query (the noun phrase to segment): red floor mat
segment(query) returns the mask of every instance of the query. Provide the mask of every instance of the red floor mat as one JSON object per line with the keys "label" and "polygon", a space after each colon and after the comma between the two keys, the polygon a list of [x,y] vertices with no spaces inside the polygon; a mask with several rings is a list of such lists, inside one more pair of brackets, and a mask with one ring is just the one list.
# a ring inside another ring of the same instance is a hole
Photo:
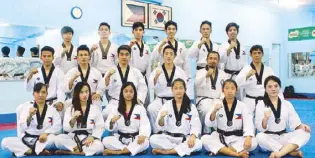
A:
{"label": "red floor mat", "polygon": [[16,127],[16,123],[9,123],[7,124],[0,124],[0,130],[2,130],[15,129]]}

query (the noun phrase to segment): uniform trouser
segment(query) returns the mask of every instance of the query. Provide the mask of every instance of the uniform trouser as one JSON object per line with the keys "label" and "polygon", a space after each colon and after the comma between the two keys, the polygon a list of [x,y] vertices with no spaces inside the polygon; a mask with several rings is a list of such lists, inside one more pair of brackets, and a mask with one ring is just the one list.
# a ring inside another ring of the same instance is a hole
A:
{"label": "uniform trouser", "polygon": [[[221,148],[226,147],[220,140],[219,133],[215,131],[210,135],[205,135],[201,137],[201,140],[205,149],[210,152],[217,154]],[[234,148],[237,152],[240,152],[244,150],[244,143],[246,138],[243,136],[236,136],[232,135],[230,136],[223,136],[227,145]],[[258,144],[256,138],[254,137],[252,137],[251,148],[248,150],[251,151],[255,150]]]}
{"label": "uniform trouser", "polygon": [[[22,139],[18,137],[7,137],[3,139],[1,143],[1,146],[3,150],[7,150],[14,153],[17,157],[21,157],[26,155],[23,155],[31,148],[29,147],[23,143]],[[36,142],[37,138],[25,138],[24,140],[29,143],[32,144],[36,143],[35,146],[35,152],[37,155],[45,149],[49,150],[53,150],[56,149],[55,142],[54,143],[56,136],[52,134],[49,134],[46,141],[42,143],[38,141],[37,140]]]}
{"label": "uniform trouser", "polygon": [[186,141],[182,142],[183,138],[181,137],[173,137],[166,134],[155,134],[150,137],[150,143],[152,148],[167,150],[174,149],[177,153],[178,155],[182,157],[186,155],[190,155],[193,152],[197,152],[201,150],[202,148],[202,143],[200,139],[196,138],[195,145],[191,148],[190,149],[187,142],[189,138],[189,136],[186,137]]}
{"label": "uniform trouser", "polygon": [[[255,122],[255,114],[256,104],[255,99],[250,98],[246,97],[243,99],[243,101],[247,107],[250,118],[252,118],[252,121]],[[254,126],[253,125],[253,130],[256,131],[256,127]]]}
{"label": "uniform trouser", "polygon": [[[71,151],[73,152],[75,147],[77,147],[77,145],[73,137],[75,135],[72,133],[68,133],[70,134],[61,134],[56,137],[55,141],[56,147],[60,150],[64,150]],[[85,154],[85,156],[89,156],[96,155],[103,153],[104,147],[101,141],[97,139],[96,138],[92,144],[88,146],[82,145],[82,149]],[[88,137],[85,135],[78,135],[78,137],[80,141],[84,141],[85,137],[86,138]]]}
{"label": "uniform trouser", "polygon": [[132,138],[122,138],[122,141],[119,140],[119,136],[118,134],[114,134],[114,136],[110,136],[103,138],[103,140],[102,141],[105,147],[106,148],[112,150],[122,150],[125,148],[126,148],[130,151],[131,155],[131,156],[135,156],[135,155],[144,151],[149,147],[149,141],[147,137],[143,143],[144,144],[139,144],[137,143],[138,139],[138,136],[135,137],[133,141]]}
{"label": "uniform trouser", "polygon": [[197,109],[199,113],[200,120],[202,124],[203,130],[202,132],[206,134],[210,134],[211,130],[211,129],[206,126],[205,123],[205,118],[208,112],[212,109],[213,109],[214,103],[214,99],[208,98],[197,97],[196,102]]}
{"label": "uniform trouser", "polygon": [[253,118],[255,114],[256,104],[255,99],[250,98],[246,97],[243,99],[243,101],[247,107],[249,113]]}
{"label": "uniform trouser", "polygon": [[108,104],[107,104],[103,110],[102,114],[105,122],[106,122],[107,118],[109,115],[113,110],[118,108],[118,105],[119,101],[114,99],[111,99]]}
{"label": "uniform trouser", "polygon": [[150,90],[148,87],[147,95],[145,99],[144,105],[143,105],[147,110],[147,108],[150,103]]}
{"label": "uniform trouser", "polygon": [[256,136],[258,143],[262,150],[265,151],[278,152],[284,145],[289,144],[294,144],[298,145],[298,150],[308,142],[310,138],[310,133],[307,132],[301,129],[299,129],[292,132],[286,133],[281,135],[273,134],[258,133]]}
{"label": "uniform trouser", "polygon": [[155,123],[160,110],[162,108],[163,104],[164,103],[168,101],[166,99],[162,99],[158,97],[156,97],[154,101],[150,104],[149,105],[147,109],[151,125],[153,132],[154,133],[155,133],[159,132],[158,128]]}

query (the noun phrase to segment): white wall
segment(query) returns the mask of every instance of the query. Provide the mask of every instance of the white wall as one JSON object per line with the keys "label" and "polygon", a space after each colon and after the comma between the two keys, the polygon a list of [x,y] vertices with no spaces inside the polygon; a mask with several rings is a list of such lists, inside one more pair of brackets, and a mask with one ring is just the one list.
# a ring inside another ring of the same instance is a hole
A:
{"label": "white wall", "polygon": [[315,89],[311,86],[309,85],[314,85],[315,83],[315,77],[299,78],[289,78],[289,67],[288,69],[289,63],[289,53],[298,52],[307,52],[314,51],[315,49],[315,40],[295,41],[288,41],[288,29],[293,28],[312,26],[312,12],[306,11],[297,11],[293,13],[288,12],[282,15],[282,28],[281,30],[283,43],[282,47],[281,58],[280,69],[281,67],[281,74],[280,76],[282,80],[283,86],[293,85],[295,89],[296,92],[303,93],[315,93]]}

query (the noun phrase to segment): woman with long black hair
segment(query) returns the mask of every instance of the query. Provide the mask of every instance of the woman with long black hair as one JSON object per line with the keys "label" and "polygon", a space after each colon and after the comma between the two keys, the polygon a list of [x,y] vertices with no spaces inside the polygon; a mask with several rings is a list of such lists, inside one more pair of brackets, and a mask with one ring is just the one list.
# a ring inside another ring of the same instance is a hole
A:
{"label": "woman with long black hair", "polygon": [[180,156],[190,155],[192,152],[196,152],[202,149],[202,144],[199,138],[201,131],[201,125],[197,109],[191,102],[189,98],[186,93],[186,85],[184,80],[178,78],[173,81],[172,86],[172,92],[175,98],[166,102],[160,110],[156,121],[156,125],[160,131],[165,131],[159,134],[152,135],[150,139],[150,143],[153,149],[152,152],[154,154],[177,154]]}
{"label": "woman with long black hair", "polygon": [[98,105],[92,105],[91,90],[89,84],[85,82],[80,82],[75,85],[72,101],[72,105],[66,109],[63,125],[64,130],[65,134],[58,135],[55,142],[58,149],[55,154],[66,154],[83,155],[88,156],[100,154],[102,153],[104,149],[103,145],[100,140],[102,135],[104,131],[104,121],[100,110]]}
{"label": "woman with long black hair", "polygon": [[113,110],[106,121],[105,125],[106,129],[110,131],[114,131],[114,135],[103,138],[103,143],[106,148],[103,153],[105,155],[115,155],[130,154],[133,156],[145,150],[149,147],[149,141],[148,139],[151,133],[151,128],[149,120],[147,116],[145,108],[142,105],[138,104],[137,97],[137,91],[135,85],[131,82],[126,82],[121,88],[118,108]]}
{"label": "woman with long black hair", "polygon": [[[303,153],[300,149],[309,141],[310,137],[310,127],[302,123],[292,104],[288,101],[279,98],[278,94],[281,87],[281,82],[279,78],[275,76],[270,76],[265,79],[264,85],[265,89],[265,94],[263,100],[258,102],[256,109],[256,116],[255,120],[256,128],[262,133],[258,133],[256,137],[259,145],[263,150],[267,151],[271,151],[270,158],[280,158],[286,155],[294,156],[303,157]],[[285,130],[290,128],[290,131]]]}

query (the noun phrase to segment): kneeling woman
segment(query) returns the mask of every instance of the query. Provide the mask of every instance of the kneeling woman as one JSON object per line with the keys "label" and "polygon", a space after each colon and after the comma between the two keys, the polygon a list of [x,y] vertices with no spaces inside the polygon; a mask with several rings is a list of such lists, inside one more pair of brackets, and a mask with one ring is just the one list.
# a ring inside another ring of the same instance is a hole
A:
{"label": "kneeling woman", "polygon": [[224,82],[222,90],[225,96],[222,102],[217,104],[213,106],[213,110],[210,110],[206,116],[205,122],[206,126],[213,127],[217,129],[210,135],[204,135],[201,139],[206,150],[210,151],[210,155],[219,153],[230,156],[243,157],[249,157],[249,151],[253,151],[257,146],[257,142],[254,136],[254,128],[252,119],[248,112],[246,105],[240,101],[238,101],[235,97],[237,90],[237,83],[233,80],[229,79]]}
{"label": "kneeling woman", "polygon": [[37,83],[33,89],[33,95],[36,102],[27,102],[21,105],[22,109],[20,114],[18,122],[16,122],[20,124],[21,131],[24,131],[21,138],[19,137],[7,137],[3,139],[1,145],[3,150],[8,150],[14,153],[18,157],[29,155],[50,155],[52,150],[54,150],[54,145],[55,135],[61,132],[62,125],[61,124],[61,119],[59,114],[54,107],[46,105],[47,90],[47,86],[42,83]]}
{"label": "kneeling woman", "polygon": [[195,105],[191,104],[190,100],[186,93],[186,88],[185,81],[179,78],[173,81],[172,88],[172,92],[175,98],[166,102],[163,106],[159,112],[156,122],[157,127],[161,131],[165,131],[161,134],[152,135],[150,139],[150,143],[153,149],[152,152],[154,154],[177,154],[180,156],[190,155],[192,152],[196,152],[202,149],[202,144],[199,137],[201,130],[201,125],[198,113]]}
{"label": "kneeling woman", "polygon": [[101,137],[104,131],[104,122],[99,106],[92,104],[91,91],[88,83],[80,82],[75,85],[72,101],[72,106],[68,107],[66,110],[64,117],[63,127],[66,134],[57,135],[55,143],[58,149],[55,154],[65,154],[84,155],[88,156],[100,154],[102,153],[104,149],[103,145],[100,140]]}
{"label": "kneeling woman", "polygon": [[[281,85],[281,82],[279,78],[275,76],[270,76],[265,79],[264,86],[266,91],[264,97],[263,101],[258,102],[256,109],[256,118],[255,123],[257,128],[261,133],[257,134],[257,140],[259,145],[262,149],[267,151],[271,151],[270,158],[278,158],[288,155],[294,156],[303,157],[303,153],[299,150],[303,146],[309,141],[310,137],[310,127],[302,123],[299,117],[294,108],[290,102],[279,98],[278,96]],[[286,131],[287,127],[293,131]]]}
{"label": "kneeling woman", "polygon": [[106,149],[104,151],[103,155],[114,155],[131,154],[132,157],[137,154],[146,150],[149,146],[149,141],[148,139],[151,133],[151,128],[149,120],[147,116],[145,108],[141,105],[137,103],[137,92],[135,86],[132,82],[127,82],[121,87],[118,109],[114,109],[110,114],[105,124],[106,129],[110,131],[114,131],[114,135],[106,137],[102,141]]}

